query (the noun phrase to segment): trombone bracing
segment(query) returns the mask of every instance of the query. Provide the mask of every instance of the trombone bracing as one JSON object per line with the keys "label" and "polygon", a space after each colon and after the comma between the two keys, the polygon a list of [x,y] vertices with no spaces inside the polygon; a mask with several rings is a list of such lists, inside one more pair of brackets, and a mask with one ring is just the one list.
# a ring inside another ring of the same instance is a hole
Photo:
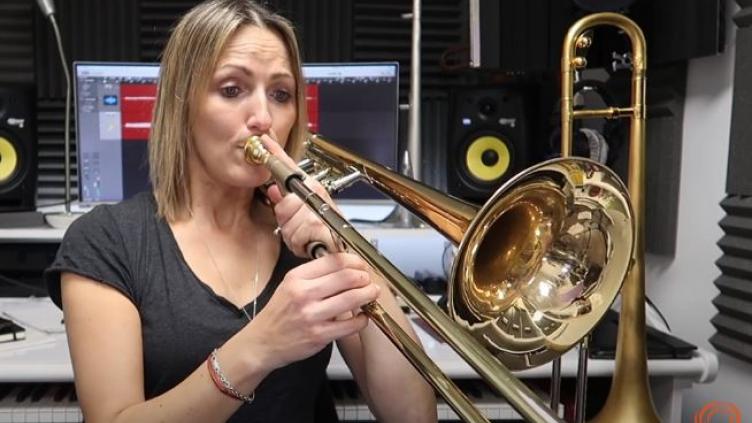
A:
{"label": "trombone bracing", "polygon": [[[645,246],[644,222],[645,210],[645,152],[646,80],[647,58],[645,38],[639,26],[627,17],[614,13],[601,13],[584,17],[571,26],[565,38],[561,62],[562,82],[561,114],[562,118],[562,155],[571,154],[572,127],[573,119],[602,118],[630,118],[628,184],[629,194],[634,213],[635,238],[632,262],[622,290],[620,321],[618,332],[614,374],[610,392],[604,406],[594,420],[598,422],[656,422],[660,420],[652,402],[648,378],[646,345],[644,252]],[[574,72],[587,64],[578,52],[590,46],[590,40],[585,32],[598,25],[609,25],[619,28],[630,39],[631,45],[632,76],[630,89],[631,107],[610,107],[600,110],[573,110]]]}
{"label": "trombone bracing", "polygon": [[[318,135],[309,135],[307,158],[300,166],[331,191],[361,179],[387,194],[459,246],[449,284],[449,314],[441,310],[333,208],[303,183],[305,176],[297,169],[291,168],[265,150],[258,137],[251,137],[244,148],[248,163],[267,165],[279,186],[297,195],[327,224],[340,241],[378,271],[410,307],[421,317],[494,389],[527,421],[540,422],[562,421],[546,402],[512,374],[512,370],[534,367],[558,357],[586,336],[609,308],[628,274],[622,303],[632,312],[637,309],[635,295],[644,295],[644,288],[630,287],[642,282],[642,173],[634,159],[643,156],[644,120],[644,67],[638,73],[636,62],[633,84],[633,105],[628,108],[589,112],[571,110],[572,84],[563,80],[562,111],[562,148],[571,148],[571,119],[594,116],[632,116],[630,192],[612,170],[590,159],[567,157],[542,162],[511,178],[480,208],[449,196],[345,150]],[[488,421],[413,340],[374,302],[363,307],[367,314],[465,422]],[[574,68],[583,62],[575,53],[586,45],[581,33],[595,25],[616,25],[633,38],[634,57],[644,59],[644,40],[638,27],[630,20],[618,14],[604,13],[589,16],[575,23],[565,39],[561,74],[571,79]],[[630,391],[618,382],[625,372],[622,332],[631,334],[628,342],[640,342],[641,347],[630,346],[626,355],[642,348],[642,368],[646,369],[643,314],[622,316],[614,386],[620,396]],[[634,216],[630,195],[637,196]],[[650,402],[649,389],[640,401]],[[612,413],[605,420],[619,420]],[[643,327],[623,329],[625,324]]]}

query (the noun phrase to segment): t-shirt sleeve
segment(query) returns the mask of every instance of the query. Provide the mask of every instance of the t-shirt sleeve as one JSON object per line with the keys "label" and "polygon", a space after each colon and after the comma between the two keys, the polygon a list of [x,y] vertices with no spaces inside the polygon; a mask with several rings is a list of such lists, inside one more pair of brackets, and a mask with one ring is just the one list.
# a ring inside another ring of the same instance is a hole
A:
{"label": "t-shirt sleeve", "polygon": [[106,206],[98,206],[72,223],[66,232],[53,263],[44,273],[44,278],[51,298],[55,304],[62,308],[61,289],[61,273],[66,272],[74,273],[108,285],[119,291],[137,306],[137,296],[133,286],[132,269],[123,235],[115,219]]}

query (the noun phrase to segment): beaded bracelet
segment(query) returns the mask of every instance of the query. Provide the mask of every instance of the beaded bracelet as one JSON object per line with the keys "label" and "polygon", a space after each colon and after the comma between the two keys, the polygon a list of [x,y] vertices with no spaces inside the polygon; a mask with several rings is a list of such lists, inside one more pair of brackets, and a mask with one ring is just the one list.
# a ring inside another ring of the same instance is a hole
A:
{"label": "beaded bracelet", "polygon": [[242,394],[234,387],[222,371],[217,358],[217,349],[214,349],[211,353],[209,359],[207,359],[207,366],[212,380],[218,389],[224,394],[234,399],[242,401],[249,404],[253,402],[255,398],[255,391],[250,394],[250,396]]}

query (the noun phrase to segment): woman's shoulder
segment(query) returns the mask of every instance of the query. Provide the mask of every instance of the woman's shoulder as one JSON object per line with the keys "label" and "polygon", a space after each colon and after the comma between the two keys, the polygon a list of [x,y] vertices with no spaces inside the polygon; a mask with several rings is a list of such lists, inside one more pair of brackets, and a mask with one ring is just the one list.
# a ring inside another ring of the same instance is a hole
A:
{"label": "woman's shoulder", "polygon": [[65,234],[107,231],[117,231],[125,234],[134,233],[148,224],[150,219],[156,219],[156,209],[154,200],[151,192],[141,192],[128,199],[116,204],[106,204],[98,205],[75,221]]}

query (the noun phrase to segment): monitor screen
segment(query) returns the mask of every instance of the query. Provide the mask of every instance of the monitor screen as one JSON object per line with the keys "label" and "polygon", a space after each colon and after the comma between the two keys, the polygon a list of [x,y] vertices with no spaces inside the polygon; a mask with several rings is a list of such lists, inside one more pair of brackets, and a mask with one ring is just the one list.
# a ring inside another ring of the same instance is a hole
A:
{"label": "monitor screen", "polygon": [[[75,62],[74,66],[76,102],[77,142],[79,170],[79,192],[81,204],[120,201],[149,188],[147,145],[159,74],[159,63]],[[398,63],[320,63],[303,65],[310,130],[322,134],[336,143],[372,161],[397,170],[398,144]],[[337,195],[338,200],[377,200],[385,198],[381,193],[360,182]]]}
{"label": "monitor screen", "polygon": [[76,62],[74,66],[76,101],[77,146],[80,202],[85,204],[120,201],[149,188],[147,145],[159,74],[159,65],[155,63],[98,63]]}
{"label": "monitor screen", "polygon": [[[309,130],[323,135],[336,144],[372,161],[388,167],[394,170],[398,170],[398,123],[399,71],[397,62],[379,63],[311,63],[303,65],[303,73],[307,84],[306,96],[309,118]],[[386,198],[380,193],[364,183],[357,183],[336,196],[338,200],[375,200]]]}

